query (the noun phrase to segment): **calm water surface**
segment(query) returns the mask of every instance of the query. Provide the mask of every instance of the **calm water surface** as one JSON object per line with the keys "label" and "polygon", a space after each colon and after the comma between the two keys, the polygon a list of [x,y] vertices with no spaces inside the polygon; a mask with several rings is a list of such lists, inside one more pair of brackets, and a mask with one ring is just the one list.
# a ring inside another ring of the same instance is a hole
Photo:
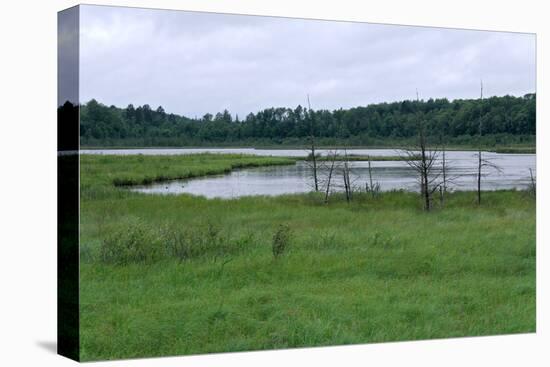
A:
{"label": "calm water surface", "polygon": [[[226,174],[186,180],[172,181],[150,185],[132,187],[134,191],[152,194],[190,194],[204,196],[208,198],[234,198],[243,196],[262,195],[272,196],[286,194],[307,192],[312,190],[311,168],[302,160],[293,165],[265,167],[236,170]],[[482,184],[482,190],[511,189],[525,189],[530,181],[530,167],[536,175],[536,156],[532,154],[502,154],[485,152],[482,156],[500,167],[500,172],[491,168],[486,168]],[[278,150],[243,148],[222,149],[218,148],[206,149],[132,149],[110,150],[82,150],[83,154],[111,154],[126,155],[133,154],[156,155],[167,155],[208,153],[234,153],[264,156],[282,156],[305,157],[309,153],[305,150],[293,149]],[[382,191],[398,189],[418,191],[419,187],[413,170],[409,168],[405,162],[399,161],[371,162],[373,181],[379,183]],[[476,188],[476,153],[471,151],[451,151],[446,153],[448,174],[453,180],[449,185],[452,190],[472,190]],[[350,162],[352,173],[351,181],[359,189],[364,189],[369,179],[368,170],[368,162]],[[347,154],[386,156],[395,156],[399,152],[393,149],[349,149]],[[341,189],[341,174],[337,169],[333,182],[335,191]],[[327,177],[328,168],[320,168],[319,177]],[[320,154],[327,154],[327,150],[320,150]]]}

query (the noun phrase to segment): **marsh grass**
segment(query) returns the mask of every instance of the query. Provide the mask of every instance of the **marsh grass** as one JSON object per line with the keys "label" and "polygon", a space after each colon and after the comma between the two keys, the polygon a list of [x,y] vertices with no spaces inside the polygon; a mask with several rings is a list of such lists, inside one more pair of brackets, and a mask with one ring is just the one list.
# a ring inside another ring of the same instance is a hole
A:
{"label": "marsh grass", "polygon": [[[234,200],[208,199],[184,195],[166,197],[133,193],[113,185],[113,179],[120,175],[130,175],[137,180],[167,171],[176,174],[199,167],[202,172],[227,167],[247,157],[215,157],[211,161],[205,157],[179,157],[167,162],[151,157],[143,157],[135,171],[128,167],[138,163],[137,158],[97,157],[82,159],[81,180],[86,186],[87,194],[81,197],[81,348],[83,360],[91,360],[329,345],[530,332],[535,331],[535,202],[527,192],[515,191],[485,192],[483,205],[477,206],[473,192],[455,192],[448,195],[445,207],[424,214],[417,194],[399,191],[385,192],[375,199],[367,194],[357,194],[350,204],[337,194],[327,205],[317,193],[272,197],[245,197]],[[284,243],[284,255],[274,260],[274,243]],[[286,225],[292,228],[290,236],[282,228]]]}
{"label": "marsh grass", "polygon": [[286,165],[295,163],[297,159],[289,158],[260,157],[241,154],[220,154],[206,153],[202,154],[165,156],[154,156],[132,155],[125,156],[103,155],[80,155],[80,173],[81,199],[98,199],[115,196],[122,197],[127,196],[127,192],[122,190],[113,190],[113,187],[121,187],[133,185],[145,185],[168,180],[190,179],[196,177],[219,174],[229,172],[234,169],[272,165]]}

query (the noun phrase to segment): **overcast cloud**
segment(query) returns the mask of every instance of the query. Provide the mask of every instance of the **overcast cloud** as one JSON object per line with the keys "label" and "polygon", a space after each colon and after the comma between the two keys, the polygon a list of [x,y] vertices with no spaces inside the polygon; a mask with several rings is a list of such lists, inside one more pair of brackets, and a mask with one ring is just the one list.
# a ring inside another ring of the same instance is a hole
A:
{"label": "overcast cloud", "polygon": [[417,87],[421,98],[478,98],[479,82],[483,78],[485,95],[521,95],[535,91],[535,36],[530,34],[476,31],[278,18],[93,6],[81,6],[81,35],[80,52],[81,68],[80,96],[82,103],[94,98],[103,103],[123,107],[131,103],[135,105],[149,104],[153,108],[162,105],[166,111],[194,117],[227,109],[242,116],[269,107],[306,105],[308,92],[314,109],[334,109],[414,98]]}

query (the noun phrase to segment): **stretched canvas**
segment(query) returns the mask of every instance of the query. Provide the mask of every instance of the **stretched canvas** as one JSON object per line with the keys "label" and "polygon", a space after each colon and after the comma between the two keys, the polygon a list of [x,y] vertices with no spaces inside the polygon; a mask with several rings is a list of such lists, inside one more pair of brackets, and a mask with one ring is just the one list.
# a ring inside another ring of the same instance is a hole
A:
{"label": "stretched canvas", "polygon": [[58,13],[58,353],[76,360],[86,361],[417,340],[535,332],[536,185],[536,87],[534,34],[88,5],[79,5]]}

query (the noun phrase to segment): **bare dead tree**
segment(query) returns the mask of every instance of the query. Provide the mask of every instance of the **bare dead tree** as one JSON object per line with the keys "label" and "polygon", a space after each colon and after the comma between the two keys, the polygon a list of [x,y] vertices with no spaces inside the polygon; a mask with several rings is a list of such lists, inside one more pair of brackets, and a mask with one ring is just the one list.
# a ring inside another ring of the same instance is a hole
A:
{"label": "bare dead tree", "polygon": [[367,157],[368,164],[369,182],[366,183],[366,192],[371,194],[371,195],[374,199],[380,190],[380,185],[377,181],[375,184],[373,181],[372,173],[371,158],[369,154]]}
{"label": "bare dead tree", "polygon": [[372,171],[370,156],[369,154],[368,159],[368,167],[369,179],[369,183],[368,187],[372,189],[373,188]]}
{"label": "bare dead tree", "polygon": [[[440,184],[439,177],[440,179],[441,171],[436,169],[436,163],[439,153],[437,149],[429,149],[427,145],[426,130],[426,125],[420,111],[417,114],[417,146],[415,147],[403,150],[400,154],[410,168],[411,167],[417,174],[419,179],[421,195],[423,200],[423,206],[425,211],[430,211],[432,207],[432,194],[439,188]],[[417,92],[417,102],[419,102],[418,91]]]}
{"label": "bare dead tree", "polygon": [[354,176],[352,166],[349,161],[349,156],[345,148],[340,154],[337,150],[329,151],[326,158],[324,157],[320,160],[318,165],[320,174],[319,180],[319,184],[323,189],[325,198],[323,202],[328,203],[331,193],[336,191],[343,192],[347,202],[353,201],[354,192],[360,190],[360,186],[355,185],[359,178]]}
{"label": "bare dead tree", "polygon": [[330,161],[331,163],[328,170],[326,185],[325,192],[325,196],[324,201],[326,205],[328,202],[331,186],[333,174],[335,168],[337,156],[337,152],[336,150],[333,152],[328,152],[331,157]]}
{"label": "bare dead tree", "polygon": [[482,160],[481,140],[482,134],[482,114],[483,92],[483,84],[480,80],[480,104],[479,127],[479,140],[478,147],[478,159],[477,182],[477,202],[479,206],[481,203],[481,182]]}
{"label": "bare dead tree", "polygon": [[442,208],[445,204],[446,196],[451,187],[459,185],[459,179],[465,174],[458,172],[454,171],[454,166],[448,161],[445,141],[440,134],[439,147],[439,155],[440,159],[439,160],[440,164],[438,168],[440,175],[439,174],[440,180],[438,187],[439,192],[440,196],[440,205]]}
{"label": "bare dead tree", "polygon": [[447,172],[446,153],[445,147],[443,144],[442,149],[442,190],[445,194],[447,190]]}
{"label": "bare dead tree", "polygon": [[311,108],[309,94],[307,95],[308,109],[308,117],[310,124],[310,147],[308,157],[306,161],[312,169],[313,185],[315,192],[319,191],[318,168],[316,151],[315,146],[315,133],[314,114]]}
{"label": "bare dead tree", "polygon": [[443,149],[442,166],[442,174],[443,178],[442,180],[442,184],[439,188],[440,192],[440,205],[443,207],[445,203],[445,198],[447,189],[446,174],[446,166],[445,162],[446,162],[445,156],[445,152]]}
{"label": "bare dead tree", "polygon": [[463,175],[459,173],[453,173],[453,167],[447,158],[447,154],[445,141],[441,135],[440,137],[440,163],[441,161],[440,170],[440,174],[441,179],[439,187],[440,195],[440,205],[444,207],[446,194],[450,190],[451,186],[455,186],[458,185],[458,179]]}
{"label": "bare dead tree", "polygon": [[501,167],[500,167],[489,159],[481,158],[483,152],[479,151],[477,155],[478,157],[478,162],[477,185],[477,204],[480,205],[481,203],[481,185],[482,177],[488,175],[488,173],[484,173],[487,169],[491,169],[497,173],[501,173],[502,171]]}
{"label": "bare dead tree", "polygon": [[484,168],[491,168],[496,171],[501,172],[501,168],[489,159],[483,158],[482,154],[482,150],[481,141],[483,131],[482,126],[483,99],[483,84],[480,80],[480,110],[478,128],[479,126],[479,139],[477,157],[477,204],[481,206],[481,184]]}
{"label": "bare dead tree", "polygon": [[343,164],[342,175],[343,173],[343,180],[345,192],[346,200],[349,204],[352,198],[352,192],[350,180],[349,169],[349,164],[348,160],[347,151],[348,150],[344,149]]}
{"label": "bare dead tree", "polygon": [[447,172],[448,168],[447,165],[446,152],[446,148],[442,134],[440,134],[440,138],[441,154],[442,158],[441,159],[441,173],[442,177],[441,184],[439,188],[440,192],[440,205],[444,207],[446,192],[447,194],[448,183],[447,179],[448,175]]}

